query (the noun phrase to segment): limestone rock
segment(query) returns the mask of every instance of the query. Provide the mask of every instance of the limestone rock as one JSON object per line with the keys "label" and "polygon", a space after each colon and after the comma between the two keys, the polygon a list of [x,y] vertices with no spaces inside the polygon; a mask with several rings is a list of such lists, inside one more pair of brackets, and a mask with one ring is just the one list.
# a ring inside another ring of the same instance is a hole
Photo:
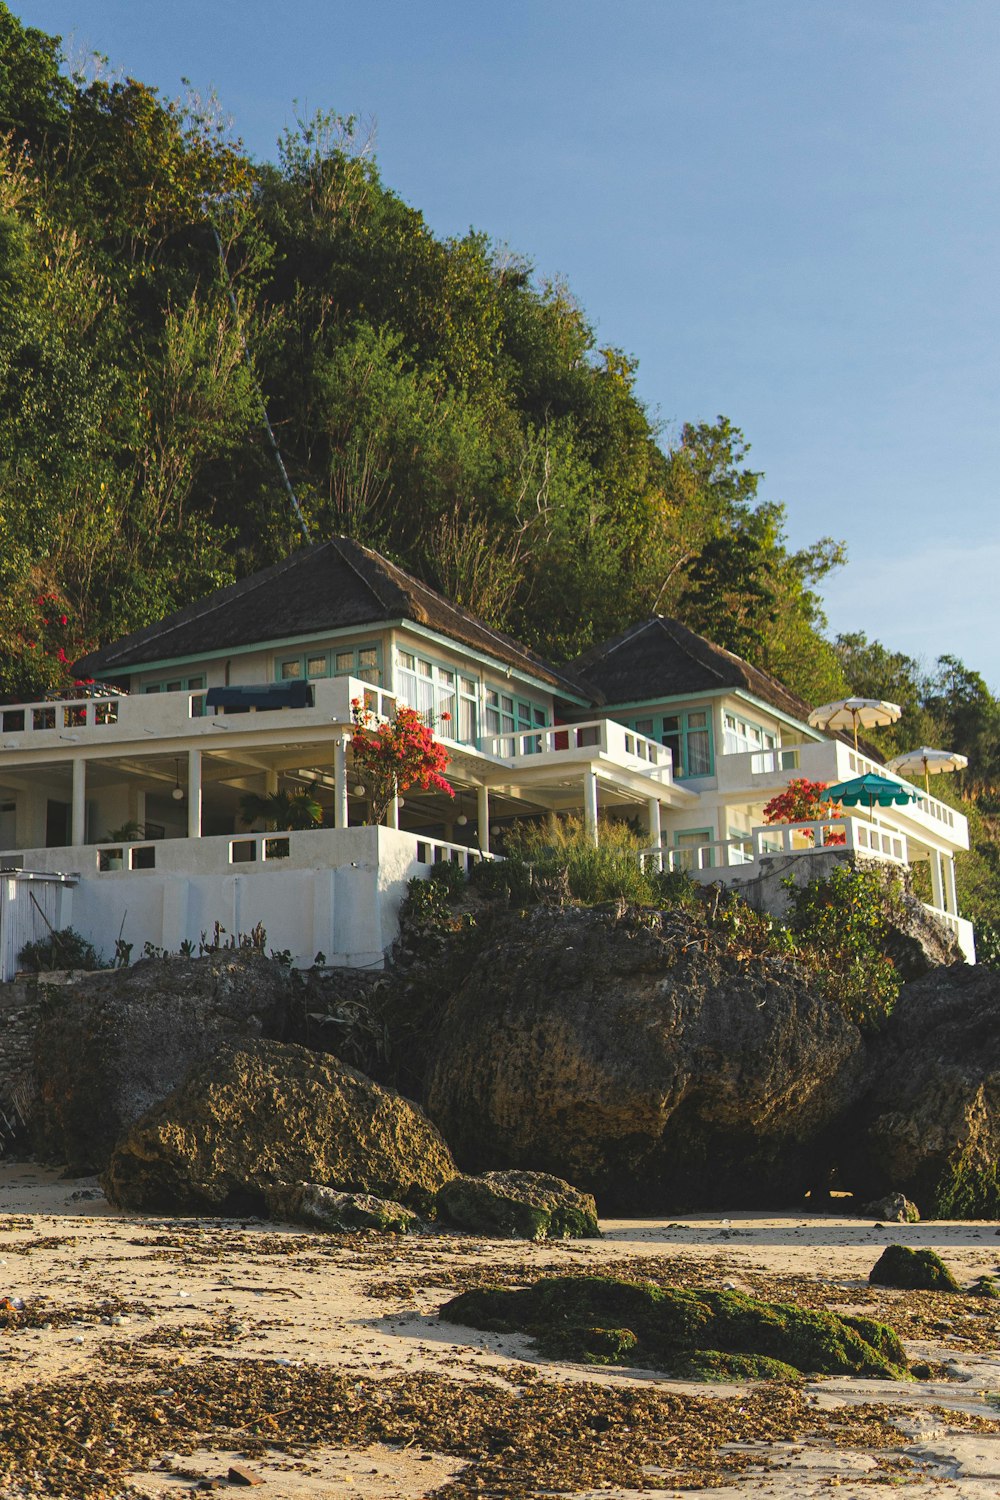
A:
{"label": "limestone rock", "polygon": [[551,1172],[596,1194],[601,1210],[677,1212],[717,1206],[760,1206],[798,1201],[809,1188],[825,1182],[830,1123],[858,1098],[868,1081],[862,1035],[837,1004],[820,996],[810,976],[785,958],[743,961],[714,949],[695,919],[680,912],[615,914],[571,909],[543,909],[499,923],[464,985],[449,999],[425,1092],[428,1112],[454,1147],[464,1171],[511,1168]]}
{"label": "limestone rock", "polygon": [[457,1227],[489,1235],[501,1235],[535,1240],[577,1237],[600,1238],[596,1205],[592,1196],[551,1175],[521,1171],[495,1171],[476,1176],[459,1175],[443,1185],[437,1195],[437,1206],[443,1217]]}
{"label": "limestone rock", "polygon": [[419,1224],[418,1217],[399,1203],[367,1194],[341,1192],[313,1183],[276,1183],[264,1190],[265,1203],[272,1218],[303,1224],[310,1228],[331,1232],[371,1229],[388,1232],[407,1233]]}
{"label": "limestone rock", "polygon": [[958,965],[937,970],[905,986],[883,1034],[874,1042],[873,1087],[844,1121],[841,1178],[861,1198],[877,1198],[889,1191],[901,1191],[915,1203],[924,1218],[1000,1218],[1000,973],[983,968]]}
{"label": "limestone rock", "polygon": [[871,1284],[901,1289],[956,1292],[961,1289],[949,1269],[934,1251],[927,1249],[914,1250],[900,1244],[894,1244],[887,1247],[868,1276]]}
{"label": "limestone rock", "polygon": [[78,975],[73,982],[45,990],[34,1050],[38,1095],[32,1118],[33,1144],[41,1159],[68,1165],[74,1176],[104,1169],[117,1141],[140,1116],[179,1085],[192,1066],[208,1060],[225,1040],[281,1035],[292,991],[288,970],[256,952],[237,951],[195,959],[143,959],[127,969]]}
{"label": "limestone rock", "polygon": [[194,1069],[179,1089],[139,1120],[115,1151],[101,1182],[110,1200],[119,1206],[164,1211],[263,1212],[266,1190],[278,1182],[298,1181],[402,1202],[418,1208],[429,1206],[437,1189],[457,1171],[442,1138],[414,1104],[331,1057],[272,1040],[225,1045],[210,1062]]}
{"label": "limestone rock", "polygon": [[862,1206],[856,1210],[858,1216],[886,1222],[915,1223],[920,1221],[920,1213],[916,1206],[901,1193],[891,1193],[880,1199]]}

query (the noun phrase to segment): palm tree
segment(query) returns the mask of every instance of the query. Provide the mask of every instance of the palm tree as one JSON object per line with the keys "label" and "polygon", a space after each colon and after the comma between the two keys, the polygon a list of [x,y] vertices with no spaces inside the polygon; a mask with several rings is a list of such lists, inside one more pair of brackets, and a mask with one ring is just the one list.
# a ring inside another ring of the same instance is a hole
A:
{"label": "palm tree", "polygon": [[263,821],[268,831],[283,830],[298,831],[322,826],[323,814],[320,804],[312,792],[306,789],[291,792],[280,790],[263,794],[249,792],[240,799],[240,820],[248,826],[259,820]]}

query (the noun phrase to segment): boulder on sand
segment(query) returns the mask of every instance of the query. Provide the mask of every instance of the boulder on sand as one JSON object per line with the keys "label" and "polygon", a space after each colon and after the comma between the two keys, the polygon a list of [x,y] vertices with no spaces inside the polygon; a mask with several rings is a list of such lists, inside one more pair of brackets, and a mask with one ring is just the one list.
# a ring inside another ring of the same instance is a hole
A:
{"label": "boulder on sand", "polygon": [[758,1207],[792,1203],[827,1180],[830,1123],[858,1097],[867,1082],[865,1049],[860,1031],[802,967],[785,958],[742,959],[687,914],[540,908],[498,924],[468,979],[451,998],[443,1016],[425,1091],[426,1106],[468,1172],[508,1168],[546,1171],[595,1193],[602,1212],[675,1212],[715,1206]]}
{"label": "boulder on sand", "polygon": [[104,1169],[117,1142],[133,1123],[180,1084],[192,1067],[210,1058],[224,1041],[282,1034],[292,991],[288,970],[259,953],[239,950],[195,959],[147,959],[125,969],[81,975],[72,983],[50,988],[45,993],[35,1044],[35,1071],[39,1097],[32,1116],[33,1146],[40,1159],[67,1165],[75,1176]]}
{"label": "boulder on sand", "polygon": [[900,1289],[957,1292],[960,1288],[953,1275],[935,1251],[928,1249],[915,1249],[899,1244],[892,1244],[887,1246],[879,1260],[868,1275],[870,1284]]}
{"label": "boulder on sand", "polygon": [[346,1193],[312,1183],[276,1183],[264,1191],[265,1203],[272,1218],[285,1220],[325,1232],[339,1232],[372,1229],[384,1232],[407,1233],[419,1223],[418,1217],[398,1203],[368,1194]]}
{"label": "boulder on sand", "polygon": [[596,1205],[592,1196],[581,1192],[563,1180],[547,1174],[519,1171],[497,1171],[475,1176],[456,1176],[442,1186],[437,1195],[437,1207],[443,1218],[457,1227],[483,1234],[515,1237],[533,1240],[600,1237]]}
{"label": "boulder on sand", "polygon": [[121,1207],[172,1212],[265,1212],[265,1191],[275,1183],[296,1181],[398,1201],[418,1209],[429,1207],[439,1187],[458,1171],[442,1138],[415,1105],[333,1058],[291,1044],[259,1041],[225,1046],[210,1062],[193,1070],[182,1086],[136,1123],[114,1153],[101,1182],[110,1201]]}

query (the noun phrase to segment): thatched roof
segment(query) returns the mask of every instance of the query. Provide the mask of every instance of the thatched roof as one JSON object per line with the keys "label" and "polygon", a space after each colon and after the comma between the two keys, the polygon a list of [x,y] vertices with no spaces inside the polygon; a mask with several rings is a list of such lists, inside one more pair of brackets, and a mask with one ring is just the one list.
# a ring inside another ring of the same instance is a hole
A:
{"label": "thatched roof", "polygon": [[156,623],[81,658],[75,665],[77,676],[117,679],[143,666],[275,641],[288,641],[354,626],[375,625],[398,619],[410,620],[552,686],[557,693],[587,699],[587,690],[569,671],[561,671],[503,632],[496,631],[375,552],[345,537],[337,537],[297,551],[280,563],[215,592]]}
{"label": "thatched roof", "polygon": [[805,722],[811,706],[787,689],[775,678],[684,626],[676,620],[656,615],[595,646],[569,664],[569,670],[602,696],[608,705],[622,705],[695,695],[725,688],[743,690],[798,721]]}

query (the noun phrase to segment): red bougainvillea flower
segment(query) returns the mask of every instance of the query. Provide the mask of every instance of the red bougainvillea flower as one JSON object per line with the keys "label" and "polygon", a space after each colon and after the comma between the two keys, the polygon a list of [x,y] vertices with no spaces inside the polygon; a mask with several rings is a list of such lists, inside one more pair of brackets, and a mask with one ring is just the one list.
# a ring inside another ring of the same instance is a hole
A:
{"label": "red bougainvillea flower", "polygon": [[[815,822],[827,817],[842,816],[841,806],[822,796],[829,783],[811,781],[806,778],[793,778],[784,791],[770,800],[764,807],[764,816],[766,824],[809,822]],[[825,829],[823,845],[845,845],[847,835],[843,830]],[[811,830],[803,830],[803,837],[812,839]]]}
{"label": "red bougainvillea flower", "polygon": [[435,739],[431,729],[418,712],[406,706],[398,706],[392,719],[376,723],[374,715],[356,699],[352,704],[354,731],[351,742],[355,770],[362,776],[370,790],[372,823],[380,823],[393,797],[413,788],[425,791],[433,790],[454,798],[454,790],[443,776],[448,764],[448,752]]}

